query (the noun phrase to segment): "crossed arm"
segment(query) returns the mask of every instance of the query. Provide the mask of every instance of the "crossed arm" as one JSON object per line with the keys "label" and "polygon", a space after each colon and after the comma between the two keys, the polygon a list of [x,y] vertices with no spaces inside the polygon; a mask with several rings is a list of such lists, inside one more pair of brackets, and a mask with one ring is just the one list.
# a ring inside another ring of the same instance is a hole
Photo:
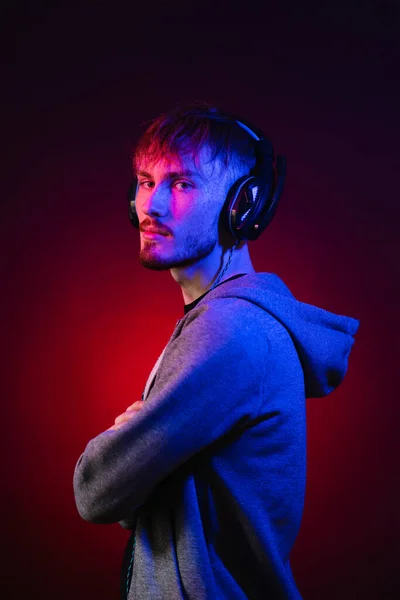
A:
{"label": "crossed arm", "polygon": [[[263,391],[263,384],[267,350],[265,332],[258,325],[256,335],[253,328],[236,328],[239,317],[249,324],[253,319],[252,309],[247,302],[233,300],[221,304],[222,315],[206,306],[194,310],[177,338],[171,342],[158,371],[156,381],[146,401],[135,402],[116,418],[114,425],[90,441],[77,463],[74,475],[74,491],[78,511],[84,519],[96,523],[109,523],[122,521],[136,508],[143,504],[157,485],[182,464],[228,432],[240,422],[244,424],[258,415]],[[238,315],[242,307],[246,315]]]}

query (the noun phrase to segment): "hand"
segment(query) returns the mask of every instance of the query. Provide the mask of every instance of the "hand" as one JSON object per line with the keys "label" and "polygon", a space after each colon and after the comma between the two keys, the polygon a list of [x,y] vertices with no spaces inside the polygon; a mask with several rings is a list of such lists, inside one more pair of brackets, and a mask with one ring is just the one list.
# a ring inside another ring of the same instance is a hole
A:
{"label": "hand", "polygon": [[136,401],[131,405],[127,407],[125,412],[120,415],[116,417],[114,425],[107,429],[106,431],[118,430],[124,423],[128,421],[141,409],[143,405],[143,401],[142,400]]}

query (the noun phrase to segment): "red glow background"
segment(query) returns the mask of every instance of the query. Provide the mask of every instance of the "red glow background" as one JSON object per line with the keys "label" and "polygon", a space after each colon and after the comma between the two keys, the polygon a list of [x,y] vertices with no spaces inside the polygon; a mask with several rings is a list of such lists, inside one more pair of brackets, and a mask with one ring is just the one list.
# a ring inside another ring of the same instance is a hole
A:
{"label": "red glow background", "polygon": [[304,520],[292,557],[293,572],[305,600],[393,600],[399,598],[399,401],[398,392],[399,120],[399,10],[397,2],[368,1],[343,6],[283,2],[273,9],[234,16],[202,4],[191,12],[189,4],[123,10],[108,2],[82,2],[49,8],[26,7],[16,3],[3,14],[2,27],[2,248],[1,303],[3,352],[2,555],[1,598],[118,599],[119,570],[127,532],[116,526],[94,526],[81,521],[76,511],[72,490],[73,469],[88,440],[107,427],[125,407],[140,396],[148,374],[182,312],[182,297],[170,274],[147,272],[138,263],[139,238],[127,219],[126,191],[130,181],[129,155],[142,123],[179,102],[203,98],[248,118],[265,130],[288,161],[287,185],[273,224],[251,248],[255,269],[277,273],[300,300],[361,320],[344,383],[328,398],[308,401],[308,476]]}

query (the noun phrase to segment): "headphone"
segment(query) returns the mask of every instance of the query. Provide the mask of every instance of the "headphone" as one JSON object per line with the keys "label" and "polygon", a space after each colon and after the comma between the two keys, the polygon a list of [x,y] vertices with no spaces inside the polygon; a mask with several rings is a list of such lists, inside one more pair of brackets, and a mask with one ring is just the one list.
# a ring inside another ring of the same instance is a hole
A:
{"label": "headphone", "polygon": [[[228,193],[220,215],[222,226],[237,240],[256,240],[270,223],[275,213],[278,202],[282,194],[286,173],[286,157],[276,155],[271,142],[259,129],[231,115],[222,116],[206,113],[202,114],[196,113],[196,116],[203,117],[224,122],[235,122],[248,133],[257,142],[256,151],[256,166],[252,169],[251,174],[240,177],[231,187]],[[135,228],[139,228],[139,219],[136,211],[135,200],[138,188],[138,181],[135,177],[128,191],[129,217],[132,224]]]}

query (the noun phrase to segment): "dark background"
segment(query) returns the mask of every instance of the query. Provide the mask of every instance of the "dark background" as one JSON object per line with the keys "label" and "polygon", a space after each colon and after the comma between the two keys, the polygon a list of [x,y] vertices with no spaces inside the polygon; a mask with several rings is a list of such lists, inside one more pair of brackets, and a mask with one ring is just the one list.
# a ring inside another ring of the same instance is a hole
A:
{"label": "dark background", "polygon": [[2,548],[1,599],[117,599],[119,570],[127,533],[118,526],[95,526],[80,520],[73,501],[72,478],[74,466],[87,441],[112,424],[114,417],[141,394],[147,376],[182,312],[182,296],[169,274],[146,271],[138,264],[138,236],[127,219],[126,191],[130,181],[130,154],[143,122],[181,102],[205,99],[253,121],[271,137],[277,150],[288,157],[288,179],[274,222],[250,248],[256,270],[276,272],[300,300],[361,320],[344,383],[327,398],[308,400],[308,475],[304,519],[292,556],[293,571],[304,600],[386,600],[400,598],[399,567],[399,418],[398,349],[399,161],[400,51],[399,2],[381,2],[245,4],[235,13],[231,5],[168,3],[119,4],[105,1],[3,6],[1,24],[1,161],[2,287],[1,302],[3,353],[2,360]]}

